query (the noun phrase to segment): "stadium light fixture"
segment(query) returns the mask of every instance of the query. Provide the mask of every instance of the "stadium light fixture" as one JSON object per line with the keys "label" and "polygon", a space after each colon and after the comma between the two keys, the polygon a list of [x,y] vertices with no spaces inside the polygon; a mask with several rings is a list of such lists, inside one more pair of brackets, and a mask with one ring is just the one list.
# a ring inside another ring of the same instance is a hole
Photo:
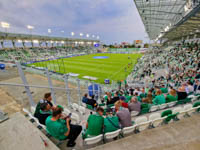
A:
{"label": "stadium light fixture", "polygon": [[101,37],[97,36],[97,40],[98,39]]}
{"label": "stadium light fixture", "polygon": [[51,33],[51,29],[48,29],[48,33],[50,34]]}
{"label": "stadium light fixture", "polygon": [[34,26],[28,25],[27,24],[27,28],[30,30],[34,29]]}
{"label": "stadium light fixture", "polygon": [[18,39],[20,40],[17,40],[18,43],[22,43],[22,40]]}
{"label": "stadium light fixture", "polygon": [[83,33],[80,33],[81,38],[83,35]]}
{"label": "stadium light fixture", "polygon": [[95,38],[95,35],[92,35],[93,38]]}
{"label": "stadium light fixture", "polygon": [[3,28],[8,28],[6,29],[10,28],[10,24],[6,22],[1,22],[2,29]]}
{"label": "stadium light fixture", "polygon": [[35,26],[27,25],[27,27],[30,31],[30,34],[32,34],[32,29],[33,31],[34,27]]}
{"label": "stadium light fixture", "polygon": [[39,43],[39,41],[37,40],[33,40],[33,43]]}
{"label": "stadium light fixture", "polygon": [[86,34],[86,37],[89,38],[91,36],[88,34]]}
{"label": "stadium light fixture", "polygon": [[6,31],[10,28],[10,24],[6,22],[1,22],[1,27],[5,29],[5,32],[8,32]]}
{"label": "stadium light fixture", "polygon": [[71,32],[71,36],[74,36],[76,34],[73,32]]}

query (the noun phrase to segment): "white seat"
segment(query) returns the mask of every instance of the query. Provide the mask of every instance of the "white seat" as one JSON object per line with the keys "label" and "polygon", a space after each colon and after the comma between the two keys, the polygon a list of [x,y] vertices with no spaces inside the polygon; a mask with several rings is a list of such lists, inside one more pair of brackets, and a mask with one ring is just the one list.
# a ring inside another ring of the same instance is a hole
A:
{"label": "white seat", "polygon": [[152,107],[151,105],[150,112],[152,112],[157,111],[159,107],[157,105],[153,105]]}
{"label": "white seat", "polygon": [[86,145],[90,145],[95,144],[99,142],[103,139],[103,135],[101,133],[101,135],[89,138],[86,138],[84,141],[84,142]]}
{"label": "white seat", "polygon": [[159,109],[164,109],[168,106],[166,102],[165,104],[163,104],[159,105]]}
{"label": "white seat", "polygon": [[86,108],[88,106],[84,103],[82,103],[82,106]]}
{"label": "white seat", "polygon": [[186,98],[194,98],[196,96],[194,95],[190,95]]}
{"label": "white seat", "polygon": [[137,111],[131,111],[131,117],[134,117],[138,115],[140,113]]}
{"label": "white seat", "polygon": [[70,111],[69,109],[65,108],[64,109],[64,113],[67,115],[69,115]]}
{"label": "white seat", "polygon": [[85,107],[81,106],[79,106],[79,112],[83,115],[84,115],[86,111]]}
{"label": "white seat", "polygon": [[172,112],[174,114],[178,113],[179,112],[183,111],[183,108],[181,107],[177,107],[173,109]]}
{"label": "white seat", "polygon": [[74,113],[73,112],[71,118],[74,122],[75,120],[75,124],[79,124],[80,122],[80,118],[78,114]]}
{"label": "white seat", "polygon": [[186,111],[182,110],[182,112],[181,110],[177,116],[179,120],[180,119],[181,119],[185,117]]}
{"label": "white seat", "polygon": [[176,105],[177,102],[176,101],[172,101],[174,102],[167,103],[168,107],[172,107]]}
{"label": "white seat", "polygon": [[178,119],[182,119],[185,115],[186,113],[182,107],[176,107],[178,108],[174,108],[172,111],[174,115],[175,114],[178,113],[177,117]]}
{"label": "white seat", "polygon": [[41,126],[43,129],[47,129],[46,128],[44,125],[40,124],[40,123],[37,118],[34,117],[27,109],[23,108],[23,111],[28,114],[29,118],[34,119],[34,121],[35,121],[37,125]]}
{"label": "white seat", "polygon": [[140,131],[142,131],[148,128],[150,123],[147,119],[147,117],[145,116],[140,117],[136,118],[135,122],[137,126],[137,129]]}
{"label": "white seat", "polygon": [[190,116],[195,112],[196,112],[197,108],[198,107],[194,108],[196,107],[189,109],[185,112]]}
{"label": "white seat", "polygon": [[105,137],[106,140],[112,139],[119,136],[119,134],[121,130],[119,129],[117,130],[112,132],[106,133],[104,137]]}
{"label": "white seat", "polygon": [[31,106],[31,113],[34,114],[35,113],[35,109],[37,109],[33,106]]}
{"label": "white seat", "polygon": [[183,109],[185,110],[183,111],[187,111],[192,108],[192,104],[188,104],[184,105]]}
{"label": "white seat", "polygon": [[164,118],[159,117],[161,116],[160,113],[154,113],[149,116],[149,120],[151,124],[153,127],[156,127],[160,126],[163,121],[163,119],[166,119]]}
{"label": "white seat", "polygon": [[73,103],[72,106],[73,110],[77,111],[79,109],[79,105],[75,103]]}
{"label": "white seat", "polygon": [[134,129],[135,131],[136,125],[134,125],[132,126],[123,128],[122,131],[123,135],[124,135],[128,134],[133,133]]}

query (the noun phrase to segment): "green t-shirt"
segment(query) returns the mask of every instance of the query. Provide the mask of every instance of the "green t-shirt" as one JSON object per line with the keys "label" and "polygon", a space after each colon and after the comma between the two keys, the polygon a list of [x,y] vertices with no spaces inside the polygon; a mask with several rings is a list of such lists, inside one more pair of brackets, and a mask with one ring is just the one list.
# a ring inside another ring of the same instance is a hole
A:
{"label": "green t-shirt", "polygon": [[142,102],[142,100],[140,96],[137,96],[137,100],[140,102]]}
{"label": "green t-shirt", "polygon": [[146,93],[142,93],[139,95],[142,100],[144,98],[148,95]]}
{"label": "green t-shirt", "polygon": [[166,99],[166,103],[173,102],[173,101],[177,101],[178,100],[178,96],[175,97],[169,94],[170,95],[167,95]]}
{"label": "green t-shirt", "polygon": [[126,99],[125,102],[127,103],[131,100],[132,96],[127,95],[126,97],[125,95]]}
{"label": "green t-shirt", "polygon": [[108,100],[108,96],[106,96],[108,95],[104,96],[104,100],[107,101]]}
{"label": "green t-shirt", "polygon": [[66,139],[67,138],[64,134],[68,131],[68,129],[66,125],[66,121],[62,119],[58,119],[57,121],[53,121],[51,120],[52,116],[49,116],[46,120],[45,125],[46,123],[46,129],[49,134],[57,139],[62,140]]}
{"label": "green t-shirt", "polygon": [[104,122],[104,118],[97,113],[96,114],[90,115],[87,122],[88,122],[88,129],[86,131],[86,136],[89,135],[93,136],[97,136],[101,134],[102,134],[102,130]]}
{"label": "green t-shirt", "polygon": [[156,105],[164,104],[166,102],[165,98],[163,94],[159,95],[157,95],[153,100],[153,104]]}
{"label": "green t-shirt", "polygon": [[[119,120],[117,116],[111,116],[113,117],[109,116],[105,118],[104,119],[104,131],[105,133],[110,132],[112,132],[117,130],[120,129],[115,127],[119,127]],[[112,123],[110,122],[111,121],[112,121]],[[110,121],[109,120],[110,119]]]}
{"label": "green t-shirt", "polygon": [[161,89],[162,93],[168,93],[168,88],[161,88],[160,91]]}

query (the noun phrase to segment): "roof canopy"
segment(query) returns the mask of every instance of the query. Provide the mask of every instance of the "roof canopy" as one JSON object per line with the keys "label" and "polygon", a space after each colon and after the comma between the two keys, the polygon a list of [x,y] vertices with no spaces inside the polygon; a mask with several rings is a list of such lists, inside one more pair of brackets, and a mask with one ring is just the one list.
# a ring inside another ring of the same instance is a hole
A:
{"label": "roof canopy", "polygon": [[145,29],[148,34],[150,39],[153,40],[157,39],[160,35],[162,33],[168,31],[170,27],[174,26],[176,23],[182,19],[185,13],[185,9],[184,8],[187,2],[187,0],[134,0],[140,15],[145,27]]}

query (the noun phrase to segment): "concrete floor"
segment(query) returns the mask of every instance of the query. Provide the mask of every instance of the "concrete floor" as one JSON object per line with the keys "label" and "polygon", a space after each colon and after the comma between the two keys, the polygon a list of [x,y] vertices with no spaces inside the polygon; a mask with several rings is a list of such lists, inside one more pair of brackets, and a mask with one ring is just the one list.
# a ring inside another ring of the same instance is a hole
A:
{"label": "concrete floor", "polygon": [[199,131],[200,123],[200,114],[195,114],[191,117],[182,119],[182,120],[175,122],[159,127],[153,129],[149,129],[137,134],[132,135],[116,141],[111,142],[107,144],[101,145],[97,147],[90,149],[93,150],[123,150],[121,149],[128,150],[200,150],[200,129]]}

